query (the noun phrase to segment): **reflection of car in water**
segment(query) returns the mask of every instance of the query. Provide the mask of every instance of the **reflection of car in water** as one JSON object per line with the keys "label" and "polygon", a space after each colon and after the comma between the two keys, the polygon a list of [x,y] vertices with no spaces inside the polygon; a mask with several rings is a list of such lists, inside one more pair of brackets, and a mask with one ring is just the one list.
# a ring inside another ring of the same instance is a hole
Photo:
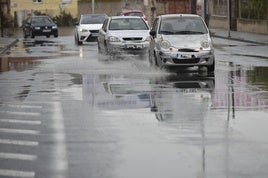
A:
{"label": "reflection of car in water", "polygon": [[151,111],[156,113],[156,118],[160,121],[175,120],[183,118],[186,119],[193,119],[197,117],[199,118],[205,114],[205,110],[210,107],[211,103],[212,94],[214,90],[215,86],[214,77],[203,77],[198,74],[183,73],[178,75],[172,75],[165,77],[152,81],[156,85],[152,85],[154,90],[151,93]]}
{"label": "reflection of car in water", "polygon": [[141,79],[142,80],[131,79],[127,79],[120,77],[109,76],[103,75],[104,76],[95,77],[87,76],[83,76],[83,98],[90,104],[102,109],[114,110],[123,109],[150,108],[150,97],[147,92],[149,87],[149,81]]}

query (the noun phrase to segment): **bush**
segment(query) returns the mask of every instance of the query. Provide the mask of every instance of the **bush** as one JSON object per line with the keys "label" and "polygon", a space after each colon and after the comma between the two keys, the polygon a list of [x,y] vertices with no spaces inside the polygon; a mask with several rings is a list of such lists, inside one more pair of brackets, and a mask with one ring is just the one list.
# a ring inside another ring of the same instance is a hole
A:
{"label": "bush", "polygon": [[57,25],[60,26],[73,26],[75,22],[75,20],[70,13],[66,13],[65,11],[62,11],[59,16],[54,17],[52,18],[56,23],[57,21]]}

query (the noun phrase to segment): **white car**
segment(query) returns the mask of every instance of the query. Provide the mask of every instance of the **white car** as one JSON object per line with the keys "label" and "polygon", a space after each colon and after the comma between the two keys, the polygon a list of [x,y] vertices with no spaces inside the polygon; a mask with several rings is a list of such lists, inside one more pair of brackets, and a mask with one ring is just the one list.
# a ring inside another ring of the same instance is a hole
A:
{"label": "white car", "polygon": [[201,16],[190,14],[168,14],[166,15],[162,15],[157,17],[154,22],[152,28],[150,32],[151,37],[149,55],[149,60],[150,64],[163,68],[179,70],[183,67],[187,67],[198,66],[199,68],[204,67],[208,68],[208,72],[214,72],[215,68],[215,60],[214,49],[212,44],[212,40],[210,36],[209,30]]}
{"label": "white car", "polygon": [[133,55],[140,55],[142,59],[148,54],[150,37],[149,31],[149,26],[142,17],[134,16],[113,16],[105,20],[102,27],[99,32],[98,39],[97,37],[98,45],[98,49],[100,54],[105,54],[111,57],[115,57]]}
{"label": "white car", "polygon": [[82,42],[87,42],[89,41],[96,40],[99,32],[100,27],[101,28],[104,21],[104,20],[109,17],[105,14],[82,14],[79,19],[79,22],[76,23],[75,34],[75,40],[76,44],[81,45],[84,43]]}

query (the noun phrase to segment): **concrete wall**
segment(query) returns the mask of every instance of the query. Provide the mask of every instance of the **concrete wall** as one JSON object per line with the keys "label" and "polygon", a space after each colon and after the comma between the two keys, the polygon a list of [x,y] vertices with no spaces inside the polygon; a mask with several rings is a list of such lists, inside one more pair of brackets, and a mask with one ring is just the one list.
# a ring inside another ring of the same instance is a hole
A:
{"label": "concrete wall", "polygon": [[257,20],[241,19],[237,19],[237,31],[245,32],[249,32],[261,34],[267,34],[268,36],[268,20]]}

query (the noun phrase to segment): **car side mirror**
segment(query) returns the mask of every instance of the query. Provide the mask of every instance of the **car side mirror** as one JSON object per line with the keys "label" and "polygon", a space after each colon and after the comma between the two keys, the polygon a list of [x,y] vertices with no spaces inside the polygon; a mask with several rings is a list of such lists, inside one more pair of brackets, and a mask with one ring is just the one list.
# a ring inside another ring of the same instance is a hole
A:
{"label": "car side mirror", "polygon": [[156,31],[152,30],[151,29],[150,34],[153,38],[154,37],[156,36]]}

